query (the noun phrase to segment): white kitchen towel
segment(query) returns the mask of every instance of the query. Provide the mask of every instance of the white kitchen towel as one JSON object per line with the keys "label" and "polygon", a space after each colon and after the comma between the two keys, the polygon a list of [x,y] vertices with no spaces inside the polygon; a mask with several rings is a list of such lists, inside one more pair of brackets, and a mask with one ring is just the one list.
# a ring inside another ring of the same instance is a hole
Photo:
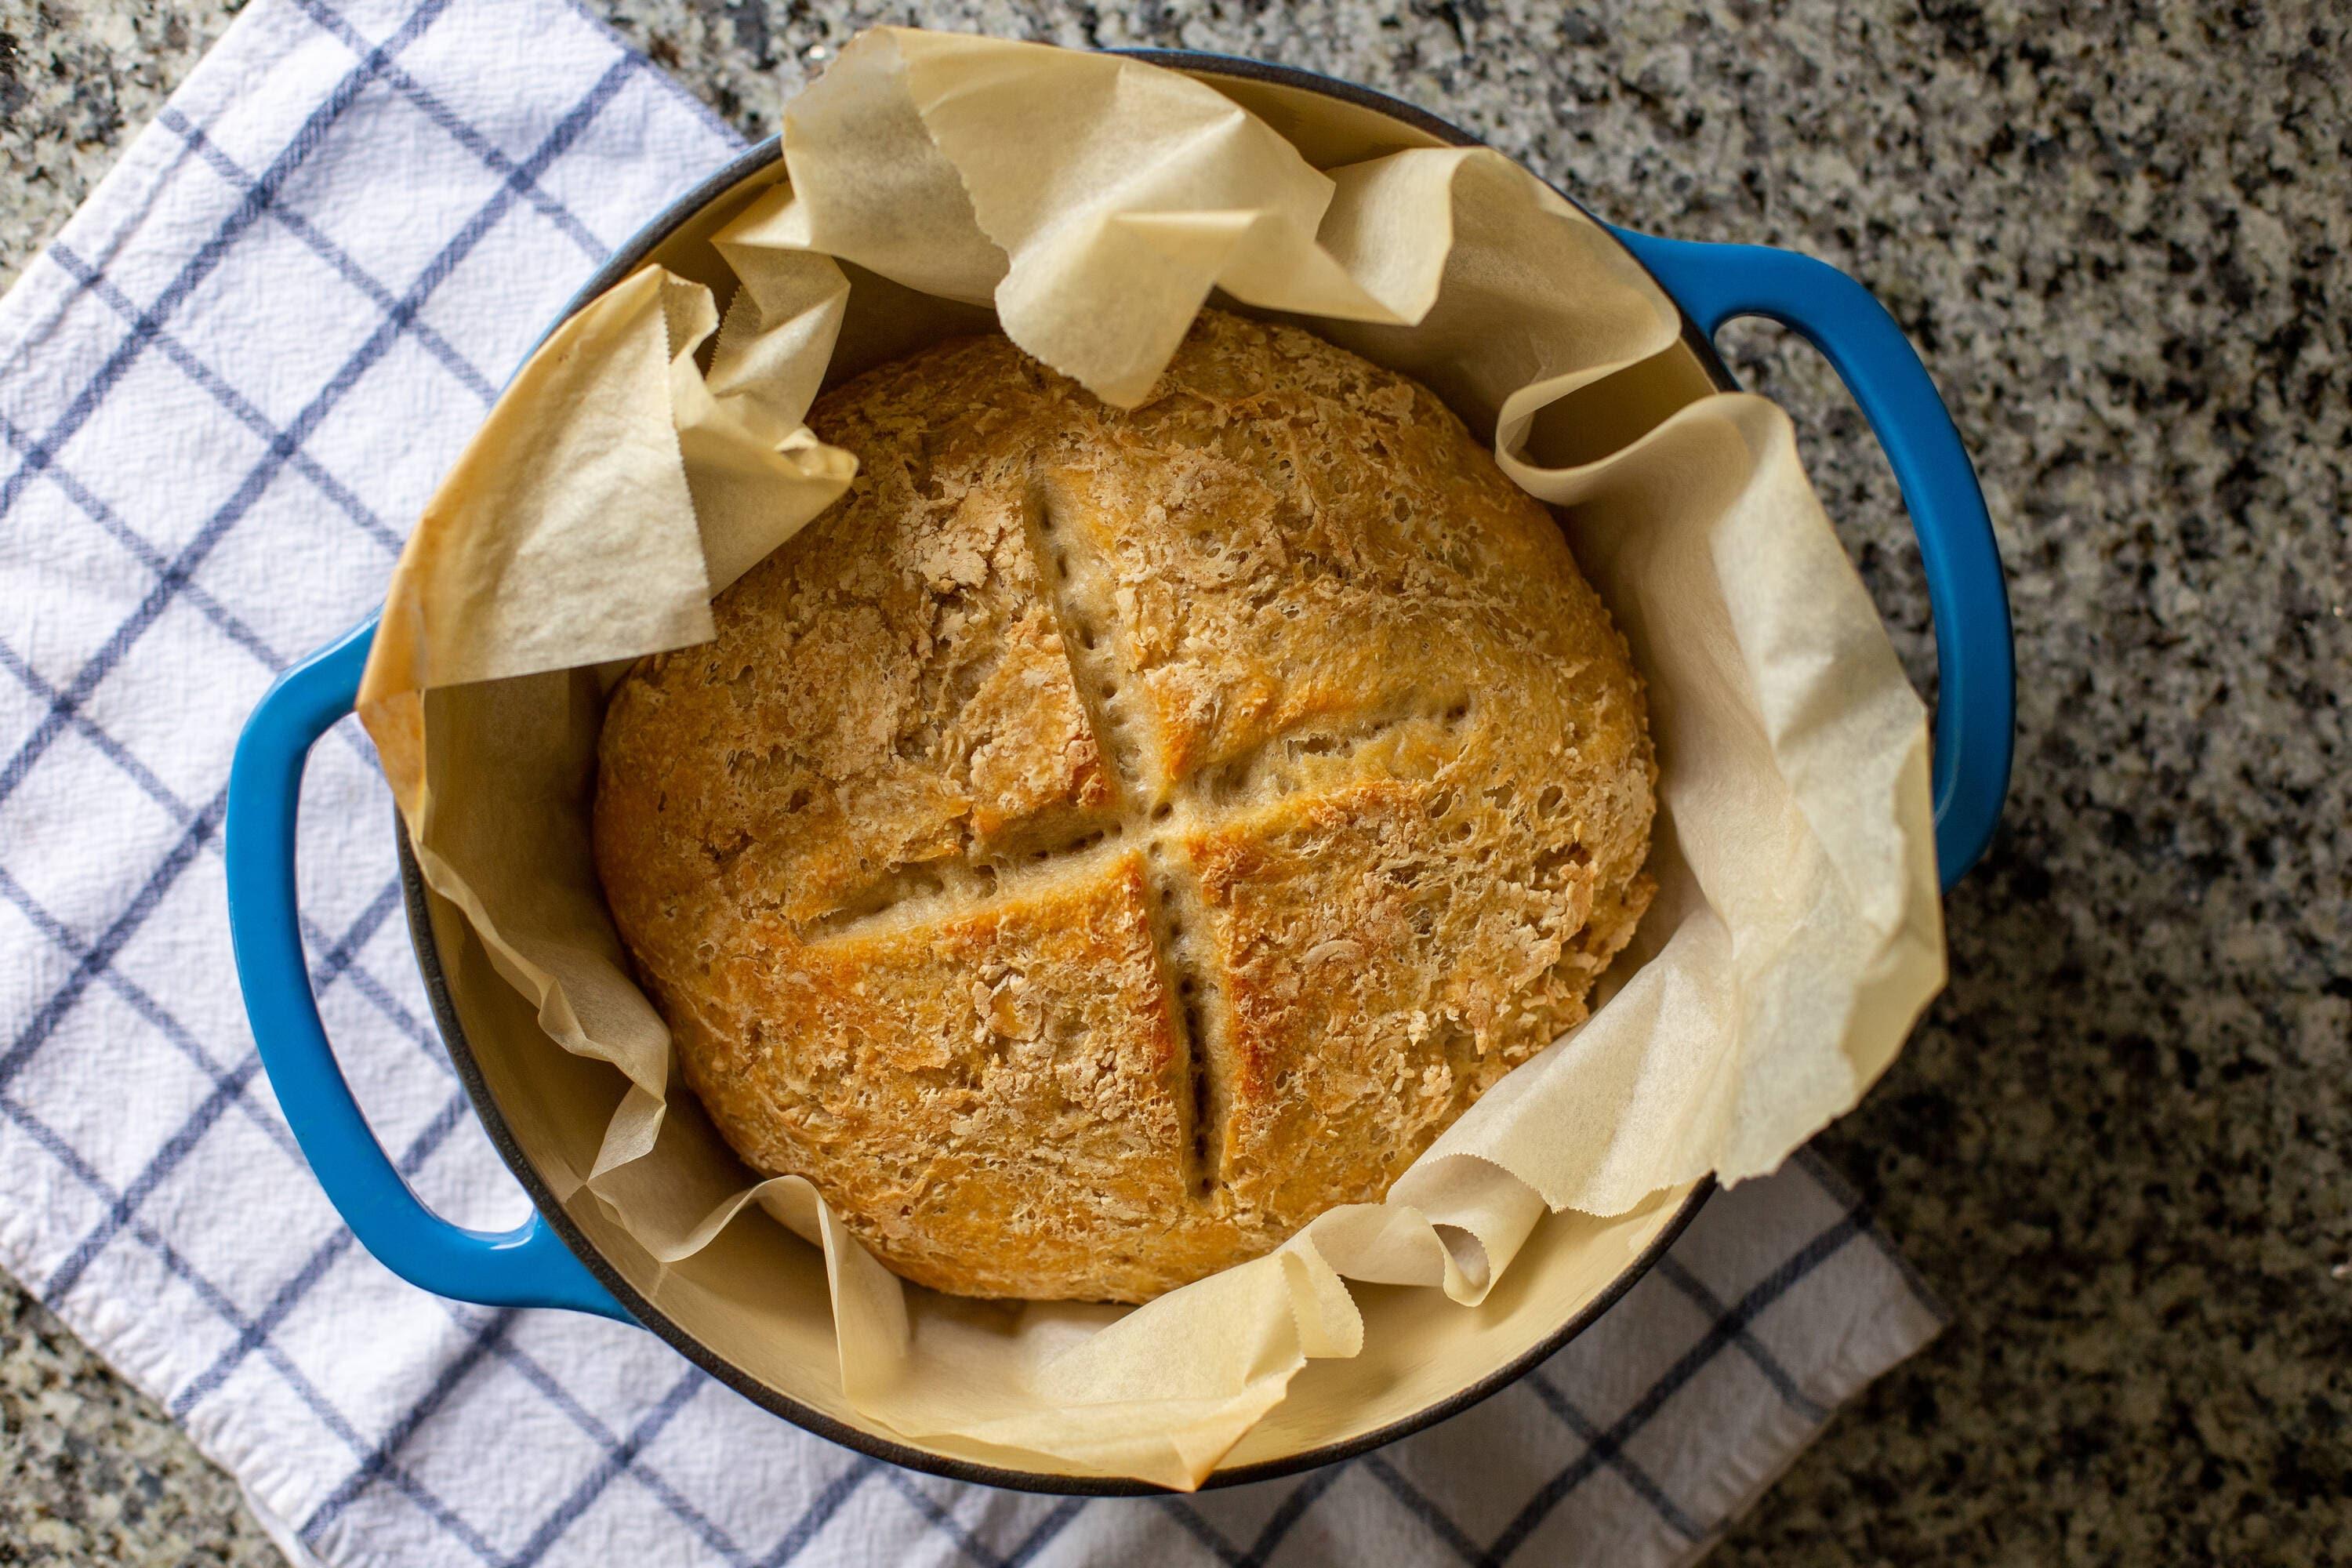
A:
{"label": "white kitchen towel", "polygon": [[[589,16],[555,0],[256,0],[1,305],[0,310],[0,1259],[239,1479],[289,1552],[333,1564],[1081,1563],[1676,1563],[1693,1560],[1856,1390],[1935,1334],[1942,1316],[1834,1177],[1811,1159],[1715,1199],[1664,1262],[1591,1329],[1523,1381],[1429,1432],[1345,1464],[1281,1481],[1179,1499],[1075,1500],[999,1491],[900,1470],[803,1433],[734,1395],[641,1331],[558,1311],[492,1311],[440,1300],[399,1282],[360,1249],[314,1185],[260,1073],[231,968],[218,832],[233,742],[272,673],[357,620],[378,598],[404,530],[520,356],[608,249],[739,146],[730,131]],[[342,1062],[398,1166],[441,1212],[478,1226],[515,1224],[524,1201],[478,1130],[433,1031],[398,909],[389,801],[362,734],[346,722],[315,753],[303,799],[299,879],[317,988]]]}

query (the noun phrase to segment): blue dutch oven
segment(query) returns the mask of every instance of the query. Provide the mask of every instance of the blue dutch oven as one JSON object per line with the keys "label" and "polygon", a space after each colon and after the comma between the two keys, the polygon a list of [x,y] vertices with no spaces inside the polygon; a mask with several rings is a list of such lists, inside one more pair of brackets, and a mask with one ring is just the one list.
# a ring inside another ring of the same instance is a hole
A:
{"label": "blue dutch oven", "polygon": [[[889,1461],[961,1479],[1063,1493],[1130,1493],[1154,1489],[1121,1479],[1003,1468],[946,1444],[916,1445],[866,1422],[840,1397],[827,1336],[750,1316],[740,1287],[694,1282],[692,1263],[659,1272],[592,1213],[567,1211],[542,1173],[548,1113],[534,1102],[537,1081],[574,1068],[512,1056],[497,1042],[529,1031],[529,1008],[487,973],[462,924],[425,886],[404,833],[399,845],[413,939],[447,1050],[488,1132],[539,1211],[516,1230],[488,1234],[449,1225],[416,1200],[371,1132],[331,1054],[309,984],[295,906],[295,819],[300,778],[310,744],[352,709],[374,627],[373,618],[284,673],[250,718],[236,752],[224,827],[235,955],[256,1040],[281,1108],[323,1188],[362,1246],[403,1279],[449,1298],[499,1307],[562,1307],[644,1325],[750,1399],[803,1427]],[[2013,715],[2011,634],[2001,570],[1983,498],[1957,430],[1920,361],[1887,311],[1861,285],[1821,261],[1772,248],[1677,240],[1610,229],[1680,307],[1685,331],[1675,357],[1688,392],[1736,388],[1710,340],[1732,318],[1758,316],[1788,325],[1827,356],[1866,416],[1892,466],[1920,544],[1933,614],[1939,690],[1933,731],[1933,795],[1938,870],[1948,890],[1982,854],[2007,790]],[[1555,1352],[1632,1286],[1679,1233],[1712,1189],[1706,1181],[1616,1222],[1559,1215],[1544,1222],[1601,1227],[1609,1245],[1563,1249],[1611,1260],[1603,1270],[1545,1268],[1531,1244],[1482,1309],[1441,1304],[1416,1332],[1369,1334],[1365,1358],[1308,1364],[1285,1404],[1251,1433],[1206,1485],[1259,1480],[1351,1457],[1467,1408]],[[1138,58],[1207,79],[1287,133],[1349,159],[1414,145],[1468,145],[1475,139],[1432,115],[1370,89],[1263,62],[1179,51],[1140,51]],[[650,258],[677,259],[781,174],[780,146],[772,139],[717,171],[614,254],[564,310],[566,317]],[[758,1286],[822,1313],[806,1279],[774,1279]],[[1424,1292],[1384,1292],[1367,1318],[1430,1310],[1399,1303]],[[1411,1342],[1411,1354],[1381,1363],[1373,1341]]]}

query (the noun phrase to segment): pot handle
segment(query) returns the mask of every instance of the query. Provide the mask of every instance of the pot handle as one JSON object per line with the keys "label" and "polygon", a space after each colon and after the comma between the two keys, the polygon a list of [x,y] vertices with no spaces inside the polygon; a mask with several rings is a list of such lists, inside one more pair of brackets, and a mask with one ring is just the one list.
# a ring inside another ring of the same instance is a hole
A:
{"label": "pot handle", "polygon": [[1919,357],[1889,312],[1868,289],[1838,269],[1808,256],[1758,246],[1695,242],[1612,229],[1710,341],[1726,321],[1748,315],[1773,320],[1795,331],[1830,360],[1867,418],[1893,468],[1921,548],[1939,668],[1933,750],[1933,791],[1937,856],[1943,886],[1948,890],[1980,858],[1991,837],[2006,794],[2013,745],[2014,681],[2012,635],[2002,570],[1983,495],[1958,431]]}
{"label": "pot handle", "polygon": [[433,1214],[414,1194],[372,1133],[331,1052],[310,986],[296,915],[295,830],[300,782],[310,746],[352,710],[376,624],[373,616],[341,638],[284,672],[262,698],[239,737],[232,765],[224,826],[224,852],[235,959],[255,1040],[281,1110],[328,1197],[360,1242],[387,1268],[410,1283],[444,1297],[490,1306],[565,1308],[634,1321],[539,1214],[511,1232],[481,1232],[460,1227]]}

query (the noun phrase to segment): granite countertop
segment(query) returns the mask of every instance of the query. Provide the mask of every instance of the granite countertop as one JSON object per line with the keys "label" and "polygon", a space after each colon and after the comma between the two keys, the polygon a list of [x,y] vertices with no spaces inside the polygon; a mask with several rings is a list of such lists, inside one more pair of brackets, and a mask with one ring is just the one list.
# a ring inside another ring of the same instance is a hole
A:
{"label": "granite countertop", "polygon": [[[1173,44],[1262,56],[1370,83],[1440,110],[1559,180],[1611,219],[1685,237],[1767,240],[1822,255],[1874,286],[1918,342],[1979,461],[2008,564],[2019,642],[2021,746],[2007,819],[1987,861],[1948,900],[1953,979],[1885,1082],[1823,1141],[1958,1317],[1952,1331],[1848,1410],[1738,1528],[1715,1563],[2339,1561],[2352,1539],[2352,808],[2344,693],[2352,651],[2352,20],[2324,3],[2240,6],[1775,0],[1563,8],[1532,0],[1101,5],[604,0],[597,8],[749,134],[772,130],[779,90],[866,20],[908,19],[1077,42]],[[273,1563],[228,1481],[38,1307],[0,1281],[0,1563]],[[164,0],[0,1],[0,285],[13,279],[236,9]],[[1923,688],[1934,679],[1918,561],[1885,465],[1843,394],[1801,345],[1759,327],[1726,340],[1737,370],[1794,411],[1814,475]]]}

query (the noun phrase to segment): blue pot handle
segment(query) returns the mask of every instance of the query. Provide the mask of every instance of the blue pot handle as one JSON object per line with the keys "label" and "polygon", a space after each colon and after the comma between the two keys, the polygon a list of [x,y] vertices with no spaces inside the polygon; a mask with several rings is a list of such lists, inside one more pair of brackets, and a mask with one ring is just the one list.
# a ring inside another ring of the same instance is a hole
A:
{"label": "blue pot handle", "polygon": [[2011,622],[2002,572],[1982,492],[1953,422],[1917,354],[1890,314],[1870,291],[1841,271],[1812,258],[1762,247],[1675,240],[1612,228],[1709,339],[1733,317],[1759,316],[1785,324],[1813,344],[1839,373],[1869,421],[1894,470],[1921,548],[1935,630],[1939,688],[1934,731],[1933,792],[1937,863],[1947,890],[1979,859],[1993,833],[2006,793],[2013,744],[2014,675]]}
{"label": "blue pot handle", "polygon": [[310,986],[296,915],[295,828],[301,776],[311,745],[352,708],[376,622],[373,616],[335,643],[286,671],[268,690],[247,723],[235,752],[226,809],[224,848],[235,958],[256,1043],[281,1110],[331,1202],[367,1251],[404,1280],[446,1298],[499,1307],[562,1307],[633,1321],[539,1214],[511,1232],[481,1232],[460,1227],[436,1215],[420,1202],[376,1142],[332,1055]]}

